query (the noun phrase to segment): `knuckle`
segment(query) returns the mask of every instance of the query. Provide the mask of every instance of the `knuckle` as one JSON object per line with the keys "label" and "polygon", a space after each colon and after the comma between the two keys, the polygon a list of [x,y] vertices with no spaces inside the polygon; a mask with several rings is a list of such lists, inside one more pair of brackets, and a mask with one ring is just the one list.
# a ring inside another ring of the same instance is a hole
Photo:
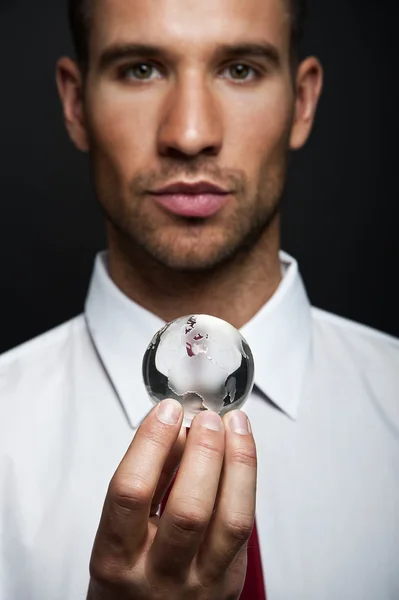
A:
{"label": "knuckle", "polygon": [[156,426],[153,424],[145,424],[141,425],[142,429],[140,433],[145,438],[146,442],[153,446],[157,447],[162,449],[169,448],[170,442],[170,435],[171,434],[167,435],[170,429],[167,425],[163,425],[160,421],[156,421]]}
{"label": "knuckle", "polygon": [[223,458],[223,447],[215,442],[205,438],[199,438],[196,443],[196,451],[198,455],[206,459],[215,459],[216,457]]}
{"label": "knuckle", "polygon": [[120,477],[112,481],[110,485],[110,495],[113,505],[124,511],[132,512],[142,509],[147,506],[150,501],[150,493],[144,481],[137,477],[135,477],[134,481],[126,477]]}
{"label": "knuckle", "polygon": [[240,464],[253,468],[256,468],[257,464],[256,448],[252,445],[249,446],[240,446],[235,448],[231,450],[230,458],[233,463]]}
{"label": "knuckle", "polygon": [[108,558],[104,558],[100,560],[93,560],[90,562],[89,571],[91,579],[95,581],[100,586],[106,588],[108,587],[122,589],[127,583],[127,576],[125,571],[121,570],[120,566]]}
{"label": "knuckle", "polygon": [[208,520],[204,514],[201,514],[198,510],[187,510],[176,512],[171,516],[171,524],[177,535],[182,535],[186,536],[198,534],[203,532],[207,526]]}
{"label": "knuckle", "polygon": [[242,544],[246,543],[250,537],[253,529],[254,522],[252,516],[241,515],[237,516],[231,516],[227,522],[225,526],[228,536],[235,541],[239,542]]}

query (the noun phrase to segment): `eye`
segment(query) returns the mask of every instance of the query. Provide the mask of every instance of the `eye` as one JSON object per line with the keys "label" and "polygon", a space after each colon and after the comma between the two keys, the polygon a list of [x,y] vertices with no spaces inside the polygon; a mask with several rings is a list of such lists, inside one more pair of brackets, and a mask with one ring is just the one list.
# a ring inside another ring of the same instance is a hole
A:
{"label": "eye", "polygon": [[237,81],[243,81],[250,80],[256,78],[257,73],[254,68],[242,63],[237,63],[227,67],[226,71],[229,73],[230,78]]}
{"label": "eye", "polygon": [[122,70],[122,75],[124,79],[131,80],[137,80],[144,81],[153,79],[158,77],[159,73],[153,64],[144,62],[131,65],[127,67]]}

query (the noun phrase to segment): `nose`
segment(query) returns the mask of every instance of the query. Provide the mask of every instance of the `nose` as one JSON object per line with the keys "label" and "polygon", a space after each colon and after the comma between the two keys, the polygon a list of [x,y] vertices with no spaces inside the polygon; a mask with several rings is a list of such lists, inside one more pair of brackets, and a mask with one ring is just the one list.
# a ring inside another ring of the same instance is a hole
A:
{"label": "nose", "polygon": [[158,132],[158,141],[160,155],[184,158],[193,158],[202,154],[209,155],[216,155],[220,152],[223,136],[221,115],[217,100],[206,82],[196,75],[176,82],[167,99]]}

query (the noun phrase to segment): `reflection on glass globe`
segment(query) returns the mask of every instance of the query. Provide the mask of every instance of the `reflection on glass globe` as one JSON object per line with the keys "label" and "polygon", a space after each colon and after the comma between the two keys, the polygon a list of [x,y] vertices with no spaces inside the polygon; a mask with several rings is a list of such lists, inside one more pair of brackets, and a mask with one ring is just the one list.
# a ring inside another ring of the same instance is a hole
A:
{"label": "reflection on glass globe", "polygon": [[223,415],[230,410],[241,408],[252,390],[254,379],[254,363],[252,353],[247,342],[237,329],[227,322],[209,315],[192,315],[179,318],[169,323],[156,333],[144,355],[143,362],[143,376],[147,391],[155,404],[167,398],[173,398],[179,401],[184,409],[184,422],[187,427],[199,412],[209,409]]}

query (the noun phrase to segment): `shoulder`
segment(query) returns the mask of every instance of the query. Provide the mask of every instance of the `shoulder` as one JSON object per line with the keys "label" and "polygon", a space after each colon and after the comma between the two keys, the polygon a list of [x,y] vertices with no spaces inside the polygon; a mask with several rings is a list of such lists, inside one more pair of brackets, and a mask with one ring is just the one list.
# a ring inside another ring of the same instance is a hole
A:
{"label": "shoulder", "polygon": [[313,335],[313,363],[319,370],[319,375],[329,387],[341,395],[345,402],[361,410],[357,414],[365,415],[369,406],[369,413],[377,417],[377,422],[392,433],[396,442],[399,438],[399,340],[395,337],[361,324],[312,307]]}
{"label": "shoulder", "polygon": [[80,315],[24,343],[0,355],[0,373],[4,373],[9,367],[18,363],[28,363],[39,361],[45,354],[49,359],[53,352],[57,352],[70,342],[72,337],[79,336],[85,329],[84,315]]}
{"label": "shoulder", "polygon": [[79,350],[87,341],[88,333],[83,315],[79,315],[57,327],[5,353],[0,356],[0,408],[3,409],[5,402],[9,407],[11,400],[18,404],[18,396],[37,398],[44,388],[48,389],[57,381],[74,358],[78,359]]}
{"label": "shoulder", "polygon": [[357,381],[370,396],[394,410],[399,427],[399,340],[395,337],[358,323],[329,313],[316,308],[312,308],[313,324],[313,338],[314,350],[322,360],[325,366],[323,371],[330,370],[336,378],[344,379],[347,383]]}
{"label": "shoulder", "polygon": [[314,327],[330,341],[333,342],[339,340],[342,344],[356,348],[358,353],[366,355],[369,353],[373,354],[381,352],[399,358],[399,339],[393,336],[352,320],[328,312],[312,306],[312,314]]}

